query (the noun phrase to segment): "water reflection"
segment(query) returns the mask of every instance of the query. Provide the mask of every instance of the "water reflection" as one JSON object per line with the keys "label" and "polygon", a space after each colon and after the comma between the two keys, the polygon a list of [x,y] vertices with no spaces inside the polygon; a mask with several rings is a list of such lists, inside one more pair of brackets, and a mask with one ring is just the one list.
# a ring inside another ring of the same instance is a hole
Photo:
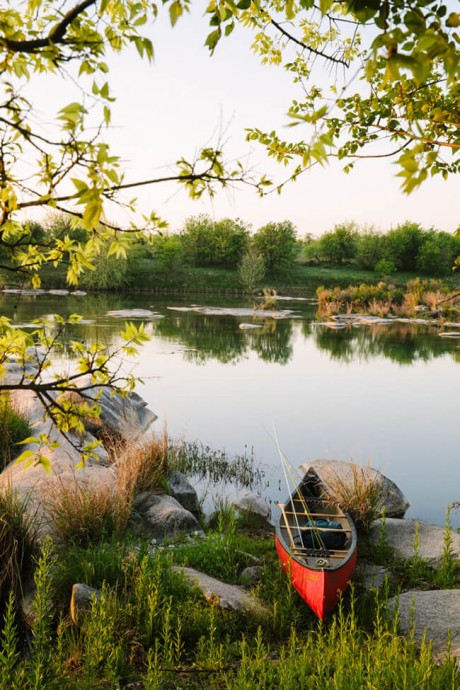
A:
{"label": "water reflection", "polygon": [[[300,334],[305,341],[312,339],[317,349],[328,354],[331,360],[349,364],[354,361],[367,361],[383,357],[401,365],[410,365],[417,361],[425,362],[450,354],[454,361],[460,362],[460,350],[455,341],[439,338],[437,327],[420,324],[394,323],[383,325],[348,326],[341,330],[331,330],[317,323],[311,305],[295,302],[295,318],[277,319],[260,314],[252,318],[187,311],[170,311],[167,306],[189,306],[191,301],[164,299],[151,296],[98,294],[79,297],[9,295],[2,298],[0,304],[2,314],[10,317],[15,325],[29,327],[34,318],[48,320],[46,329],[48,334],[56,335],[60,326],[53,321],[52,313],[57,313],[65,318],[79,312],[84,318],[79,324],[67,324],[59,339],[62,352],[67,354],[69,340],[103,343],[109,347],[117,345],[121,326],[126,319],[109,318],[107,312],[120,309],[153,309],[165,318],[146,321],[146,332],[164,341],[184,345],[184,358],[189,362],[204,365],[209,359],[225,364],[237,364],[254,354],[264,362],[286,366],[292,359],[294,339]],[[210,305],[242,307],[242,300],[216,299],[205,302]],[[247,320],[261,327],[255,329],[241,329],[240,325]]]}

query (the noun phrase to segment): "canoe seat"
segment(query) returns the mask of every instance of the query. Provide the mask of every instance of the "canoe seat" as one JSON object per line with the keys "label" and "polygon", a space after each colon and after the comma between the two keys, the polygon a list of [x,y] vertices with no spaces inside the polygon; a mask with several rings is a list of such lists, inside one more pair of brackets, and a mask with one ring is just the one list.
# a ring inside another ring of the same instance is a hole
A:
{"label": "canoe seat", "polygon": [[[342,550],[346,541],[347,535],[340,522],[332,520],[322,519],[311,521],[304,527],[300,527],[300,533],[294,537],[294,543],[297,545],[307,549],[334,550]],[[296,544],[296,538],[299,543]]]}

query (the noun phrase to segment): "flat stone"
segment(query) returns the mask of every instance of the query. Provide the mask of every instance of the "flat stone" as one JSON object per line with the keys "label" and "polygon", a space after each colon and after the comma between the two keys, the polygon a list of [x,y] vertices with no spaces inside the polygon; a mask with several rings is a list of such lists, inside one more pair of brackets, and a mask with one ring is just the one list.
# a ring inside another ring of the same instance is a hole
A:
{"label": "flat stone", "polygon": [[153,538],[160,541],[166,538],[172,538],[176,536],[180,533],[191,534],[189,533],[201,532],[201,527],[196,518],[191,512],[187,510],[172,496],[166,495],[153,494],[149,492],[143,492],[136,497],[133,508],[134,514],[138,516],[137,525],[139,530],[149,535]]}
{"label": "flat stone", "polygon": [[376,515],[380,516],[384,514],[388,517],[403,517],[410,505],[408,500],[394,482],[372,467],[359,465],[339,460],[325,460],[321,459],[310,461],[299,466],[304,475],[311,466],[334,493],[334,486],[344,484],[352,490],[355,484],[354,468],[358,471],[358,479],[371,483],[376,483],[380,487],[381,497],[376,509]]}
{"label": "flat stone", "polygon": [[267,612],[265,608],[246,590],[240,586],[228,584],[200,572],[192,568],[175,566],[174,571],[182,573],[191,584],[198,587],[202,591],[205,598],[211,603],[225,609],[244,612],[249,612],[264,616]]}
{"label": "flat stone", "polygon": [[451,654],[460,658],[460,589],[453,590],[419,591],[408,591],[390,600],[389,605],[391,609],[399,609],[399,625],[404,633],[410,634],[413,623],[415,638],[420,644],[425,633],[428,640],[433,642],[433,650],[441,659],[447,651],[449,634],[451,642]]}
{"label": "flat stone", "polygon": [[[443,556],[445,528],[414,520],[404,519],[386,518],[385,527],[388,543],[396,557],[400,559],[406,559],[414,557],[414,547],[417,528],[419,535],[419,542],[418,555],[427,562],[430,567],[435,568],[441,564]],[[380,537],[382,526],[382,519],[377,519],[371,525],[369,535],[370,539],[377,542]],[[452,556],[456,559],[460,558],[460,534],[451,531],[452,545]]]}

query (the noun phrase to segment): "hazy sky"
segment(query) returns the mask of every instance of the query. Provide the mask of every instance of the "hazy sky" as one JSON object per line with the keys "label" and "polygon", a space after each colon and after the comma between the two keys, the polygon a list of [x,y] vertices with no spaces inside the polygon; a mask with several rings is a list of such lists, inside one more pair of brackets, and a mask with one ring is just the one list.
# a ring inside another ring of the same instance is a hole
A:
{"label": "hazy sky", "polygon": [[[150,65],[133,54],[112,60],[110,80],[117,101],[113,107],[113,127],[107,138],[126,163],[126,181],[167,174],[172,163],[182,156],[192,158],[200,146],[215,143],[222,128],[228,158],[237,158],[259,171],[283,179],[283,168],[267,160],[261,146],[245,142],[245,127],[276,130],[287,139],[302,138],[302,127],[286,129],[288,110],[292,97],[300,95],[282,68],[261,66],[250,50],[251,33],[240,28],[219,45],[214,56],[210,57],[204,41],[208,31],[207,20],[201,17],[201,10],[180,20],[174,29],[170,28],[165,11],[160,9],[162,15],[152,29],[156,60]],[[175,185],[149,187],[137,192],[140,208],[144,213],[153,209],[170,223],[172,229],[179,229],[186,217],[204,212],[214,217],[239,217],[252,224],[254,230],[269,221],[292,219],[301,235],[307,232],[318,234],[333,227],[336,223],[353,220],[386,229],[408,219],[452,232],[459,224],[455,196],[460,191],[459,180],[452,177],[446,182],[439,178],[427,181],[420,190],[407,197],[401,193],[395,166],[384,160],[366,160],[356,164],[356,170],[346,176],[337,160],[324,168],[316,166],[283,192],[260,199],[253,190],[246,188],[220,192],[216,198],[193,202]],[[66,88],[55,87],[52,101],[54,109],[68,102]],[[123,224],[123,213],[117,212],[118,223]],[[40,95],[48,99],[48,86]]]}

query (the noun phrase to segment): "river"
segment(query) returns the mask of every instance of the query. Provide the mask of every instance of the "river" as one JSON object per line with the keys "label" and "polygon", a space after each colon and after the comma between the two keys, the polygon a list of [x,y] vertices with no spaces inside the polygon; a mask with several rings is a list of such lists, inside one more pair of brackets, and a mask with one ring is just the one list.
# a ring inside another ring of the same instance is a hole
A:
{"label": "river", "polygon": [[[443,525],[447,505],[460,499],[460,442],[459,425],[460,340],[439,337],[436,326],[405,323],[353,326],[336,331],[318,323],[311,301],[285,300],[278,302],[278,309],[291,311],[282,318],[236,314],[233,309],[253,307],[253,300],[195,296],[183,298],[148,295],[108,295],[67,296],[5,294],[1,299],[2,314],[11,317],[16,325],[30,327],[32,320],[54,314],[80,313],[85,322],[68,328],[68,337],[109,342],[114,348],[120,342],[118,332],[126,320],[144,321],[151,338],[136,358],[124,364],[145,382],[137,389],[160,419],[155,423],[160,431],[166,423],[170,437],[194,440],[233,453],[251,452],[264,473],[262,488],[268,501],[285,500],[286,493],[276,441],[293,467],[316,458],[350,460],[377,468],[398,484],[412,505],[407,515]],[[141,319],[132,314],[128,318],[108,313],[124,309],[143,309],[153,313]],[[452,513],[453,526],[460,526],[460,514]],[[240,328],[242,324],[255,325],[259,328]],[[63,354],[55,356],[61,363]]]}

